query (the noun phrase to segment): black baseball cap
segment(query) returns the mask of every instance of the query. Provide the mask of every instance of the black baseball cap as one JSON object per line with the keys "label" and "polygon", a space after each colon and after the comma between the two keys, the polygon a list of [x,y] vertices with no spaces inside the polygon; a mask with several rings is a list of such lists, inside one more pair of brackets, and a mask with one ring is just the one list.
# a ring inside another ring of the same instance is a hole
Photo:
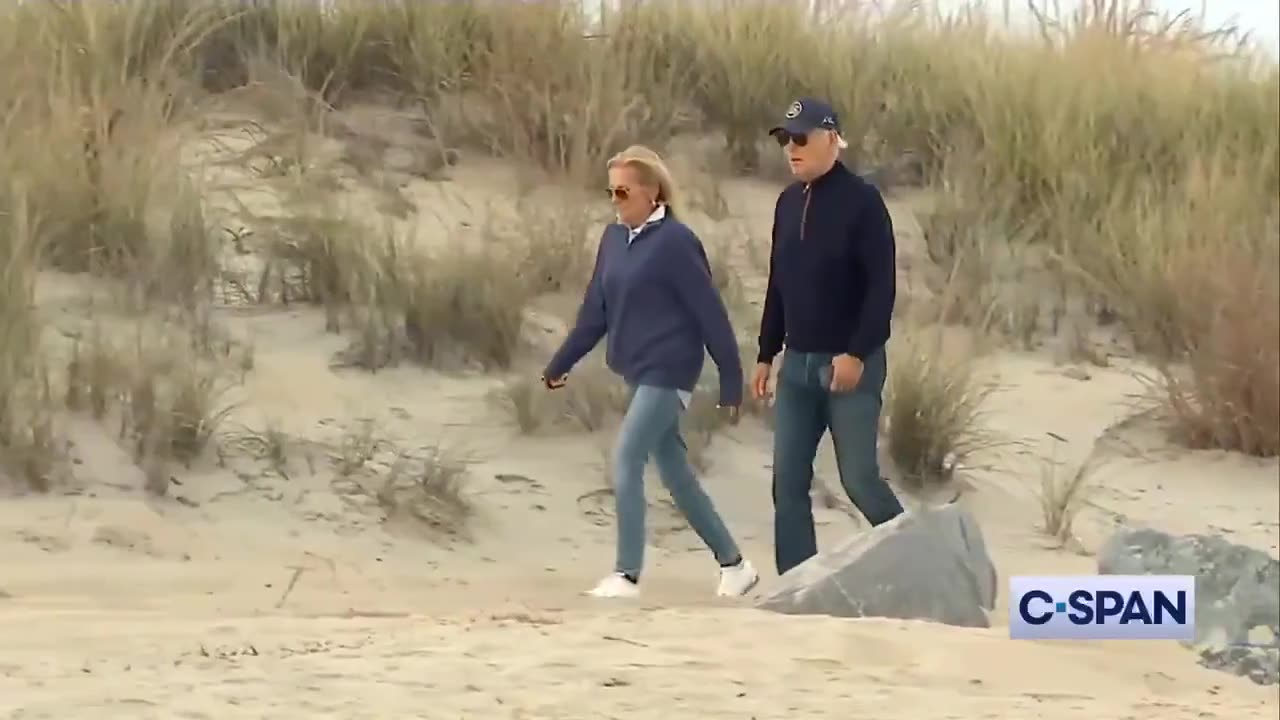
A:
{"label": "black baseball cap", "polygon": [[800,98],[791,103],[785,112],[783,121],[769,130],[769,135],[775,135],[781,132],[798,135],[803,135],[817,129],[825,129],[840,132],[839,116],[831,105],[817,98]]}

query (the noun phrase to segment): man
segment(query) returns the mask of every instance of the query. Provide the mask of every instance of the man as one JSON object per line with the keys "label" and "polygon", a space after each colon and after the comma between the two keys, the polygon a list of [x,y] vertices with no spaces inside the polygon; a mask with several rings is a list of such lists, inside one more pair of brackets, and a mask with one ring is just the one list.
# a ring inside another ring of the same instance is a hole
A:
{"label": "man", "polygon": [[768,396],[773,359],[787,345],[776,383],[773,494],[775,510],[775,559],[779,575],[817,554],[810,492],[815,458],[822,435],[830,429],[842,485],[855,506],[874,525],[888,522],[904,509],[878,470],[877,441],[882,392],[887,373],[885,349],[896,292],[895,243],[890,215],[878,190],[845,167],[838,154],[846,146],[835,110],[823,101],[806,97],[791,104],[782,123],[769,132],[785,150],[795,182],[782,191],[775,206],[769,274],[752,389],[756,399]]}

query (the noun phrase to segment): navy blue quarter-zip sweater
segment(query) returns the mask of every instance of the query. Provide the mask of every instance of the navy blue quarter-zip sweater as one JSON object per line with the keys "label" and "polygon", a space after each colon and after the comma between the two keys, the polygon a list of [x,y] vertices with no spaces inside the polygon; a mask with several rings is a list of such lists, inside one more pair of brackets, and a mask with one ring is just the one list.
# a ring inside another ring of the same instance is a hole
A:
{"label": "navy blue quarter-zip sweater", "polygon": [[890,214],[878,190],[838,162],[829,172],[809,184],[795,182],[782,191],[775,206],[769,276],[762,317],[758,362],[770,363],[785,344],[795,352],[847,354],[863,359],[888,341],[896,288],[895,242]]}
{"label": "navy blue quarter-zip sweater", "polygon": [[629,243],[629,229],[618,223],[607,225],[600,242],[596,263],[576,323],[543,372],[546,378],[561,378],[607,334],[606,364],[631,385],[645,384],[692,392],[702,371],[707,350],[719,369],[720,405],[736,406],[741,404],[744,382],[737,342],[725,307],[714,285],[704,247],[693,231],[670,215],[648,225]]}

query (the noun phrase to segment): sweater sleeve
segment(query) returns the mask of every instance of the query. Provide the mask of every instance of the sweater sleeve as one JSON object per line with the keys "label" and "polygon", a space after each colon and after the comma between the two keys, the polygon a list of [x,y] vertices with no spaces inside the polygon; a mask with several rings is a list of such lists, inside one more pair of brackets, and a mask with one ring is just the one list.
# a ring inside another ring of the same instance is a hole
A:
{"label": "sweater sleeve", "polygon": [[776,355],[781,351],[785,336],[783,302],[776,271],[778,214],[782,198],[781,194],[776,204],[771,234],[769,266],[766,292],[762,312],[760,333],[758,339],[758,352],[757,363],[771,363]]}
{"label": "sweater sleeve", "polygon": [[890,334],[890,327],[896,293],[896,246],[891,216],[880,192],[872,186],[865,190],[869,194],[854,228],[855,237],[850,239],[857,252],[851,253],[852,260],[860,265],[866,288],[860,314],[848,346],[848,353],[862,360],[886,343]]}
{"label": "sweater sleeve", "polygon": [[602,270],[608,246],[607,233],[602,236],[597,252],[594,268],[574,325],[556,353],[552,356],[543,373],[545,378],[558,378],[565,375],[586,355],[596,346],[606,333],[607,329],[605,299],[602,282]]}
{"label": "sweater sleeve", "polygon": [[696,319],[708,350],[719,371],[719,404],[723,406],[738,406],[742,402],[744,379],[737,341],[727,310],[714,285],[709,263],[702,243],[692,231],[687,231],[674,238],[663,248],[672,254],[667,264],[678,296]]}

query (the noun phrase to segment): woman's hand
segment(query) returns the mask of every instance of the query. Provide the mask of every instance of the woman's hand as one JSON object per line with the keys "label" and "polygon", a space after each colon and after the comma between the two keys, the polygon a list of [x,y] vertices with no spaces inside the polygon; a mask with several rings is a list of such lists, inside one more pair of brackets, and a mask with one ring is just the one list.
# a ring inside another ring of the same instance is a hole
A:
{"label": "woman's hand", "polygon": [[554,390],[563,387],[567,382],[568,375],[567,374],[557,378],[549,379],[543,376],[541,379],[547,390]]}
{"label": "woman's hand", "polygon": [[737,406],[729,406],[717,405],[717,407],[724,415],[730,425],[736,425],[740,418],[740,408]]}

